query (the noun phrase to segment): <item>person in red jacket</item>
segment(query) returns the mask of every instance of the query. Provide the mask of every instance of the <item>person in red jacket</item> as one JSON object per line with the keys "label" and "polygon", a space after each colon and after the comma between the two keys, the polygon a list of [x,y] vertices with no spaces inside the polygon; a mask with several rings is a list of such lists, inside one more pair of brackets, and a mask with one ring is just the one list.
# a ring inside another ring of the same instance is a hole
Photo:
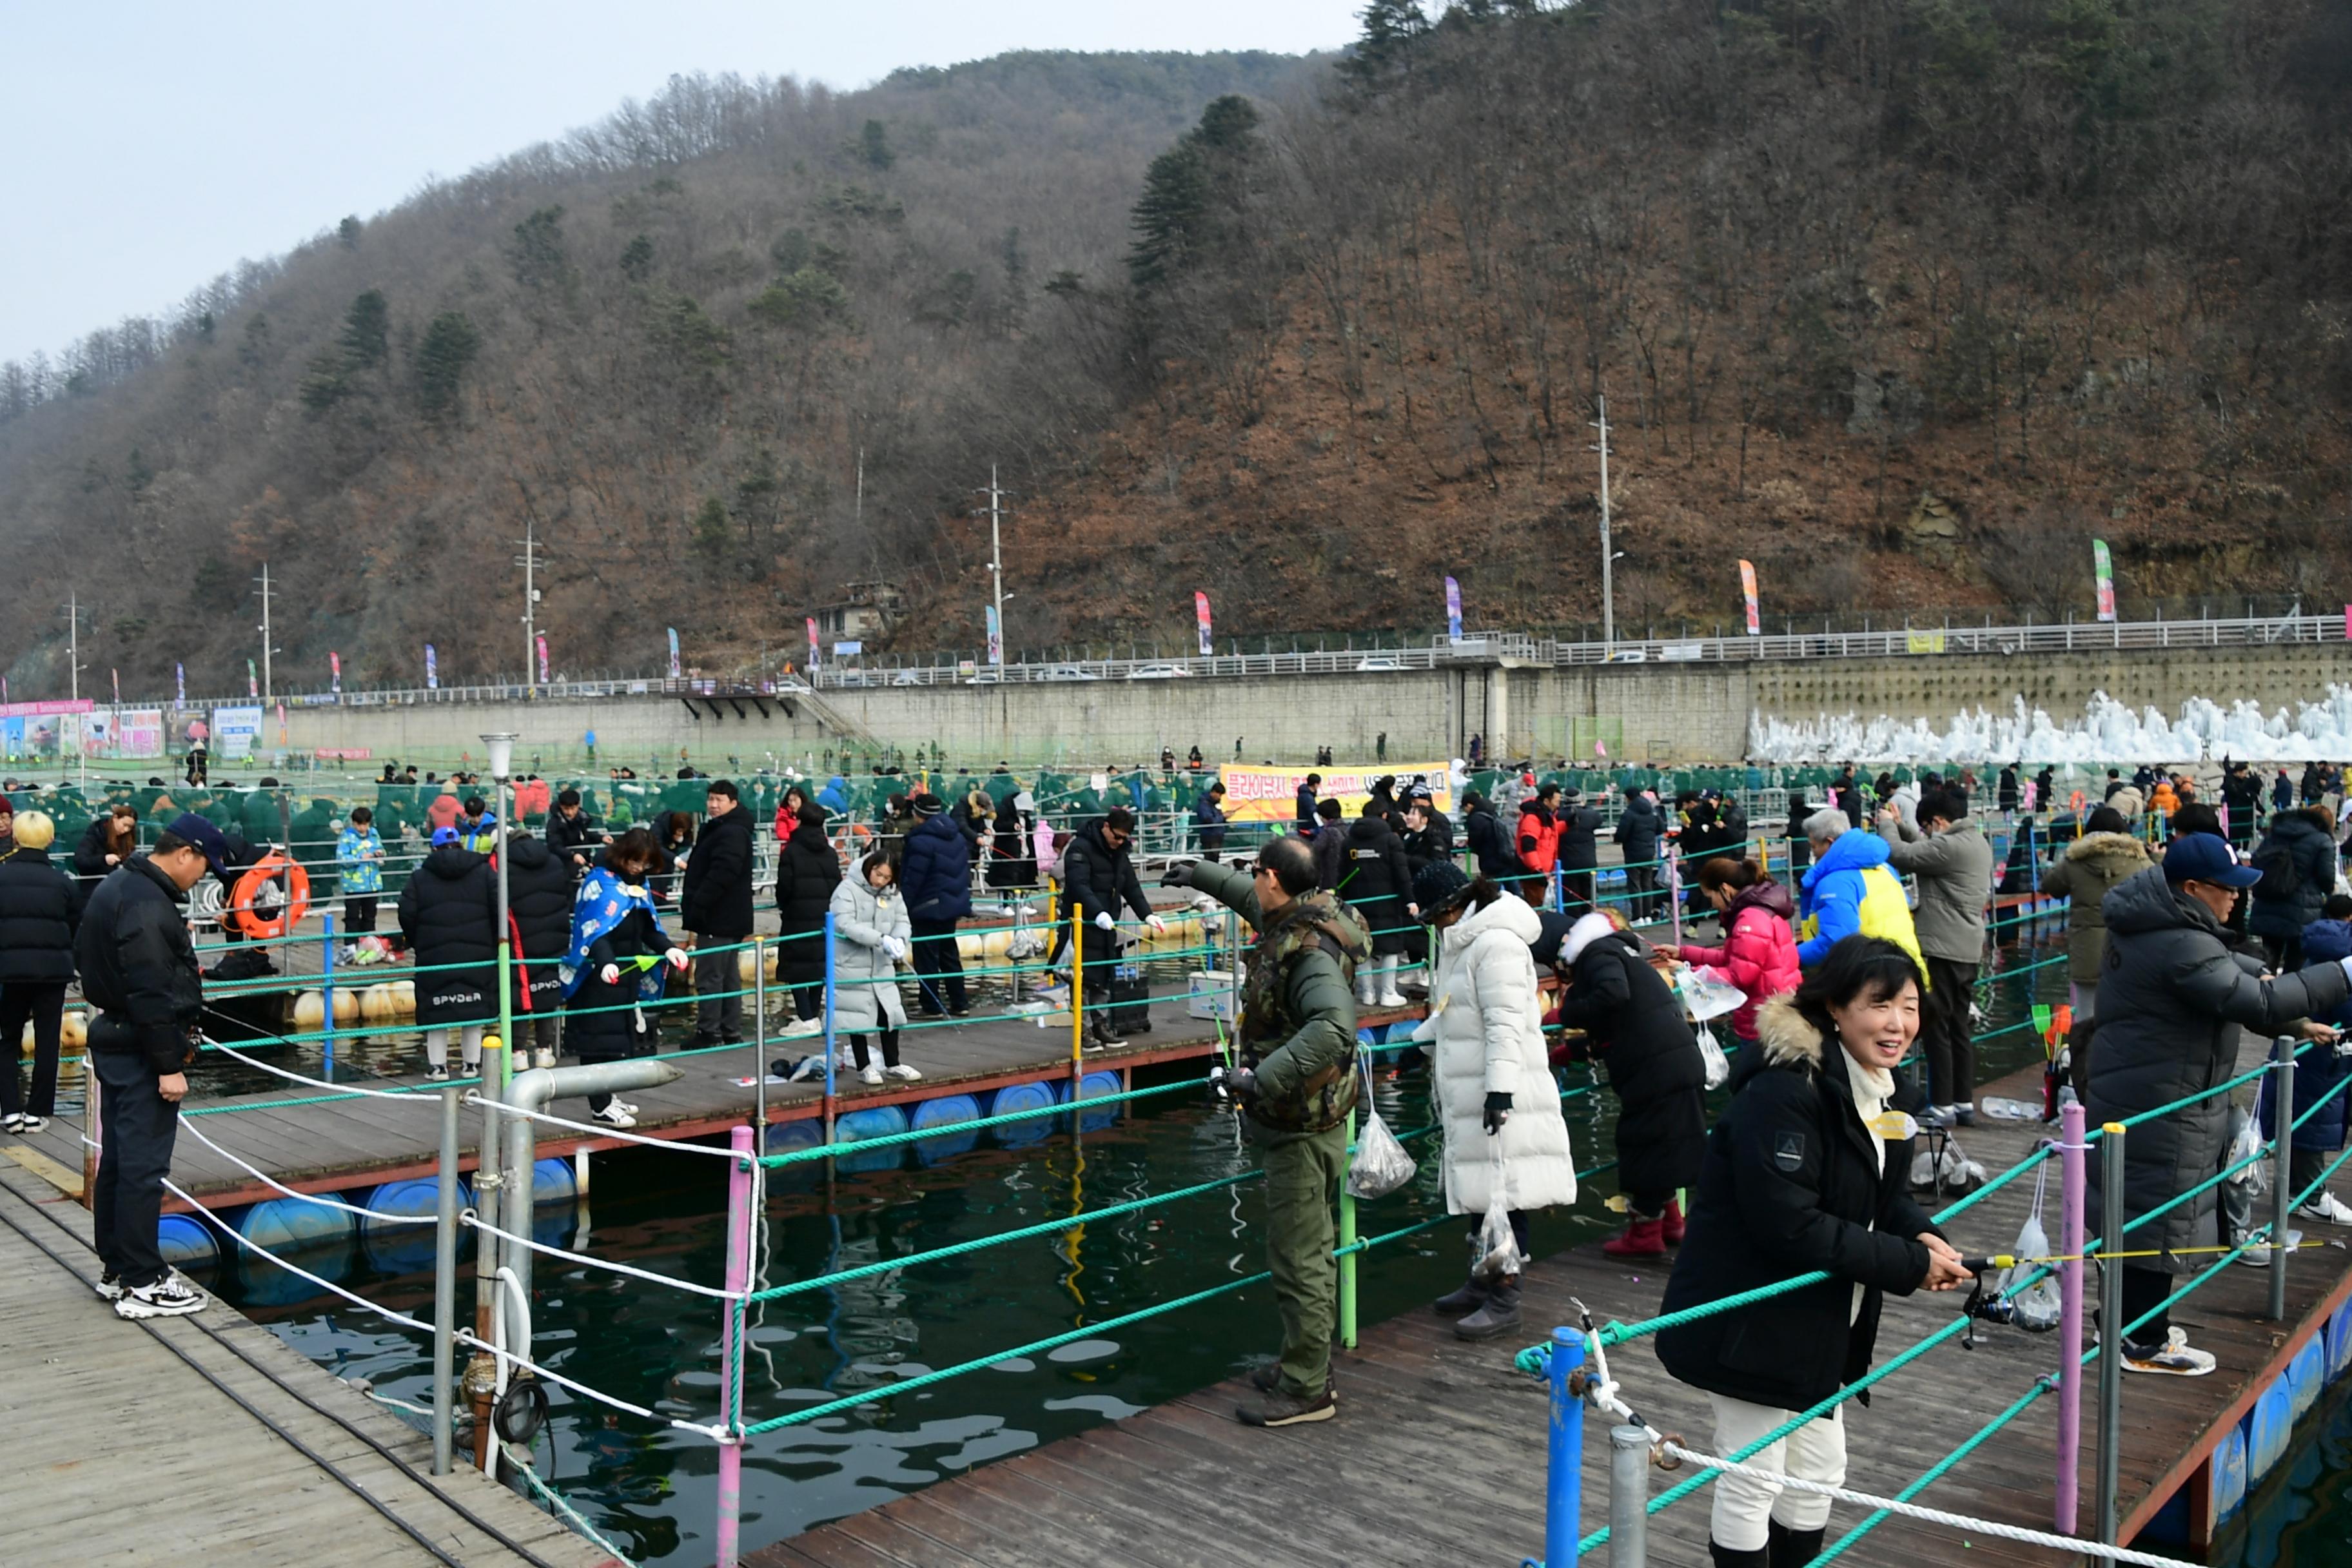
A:
{"label": "person in red jacket", "polygon": [[1801,978],[1791,922],[1795,906],[1785,888],[1764,875],[1753,861],[1719,856],[1703,862],[1699,869],[1699,888],[1725,922],[1727,936],[1723,947],[1660,945],[1659,951],[1669,958],[1716,968],[1748,998],[1731,1016],[1732,1033],[1742,1047],[1756,1043],[1758,1008],[1770,996],[1795,991]]}
{"label": "person in red jacket", "polygon": [[1522,805],[1516,837],[1518,858],[1530,875],[1517,886],[1530,903],[1539,907],[1544,903],[1557,860],[1559,827],[1554,810],[1560,791],[1558,784],[1546,783]]}

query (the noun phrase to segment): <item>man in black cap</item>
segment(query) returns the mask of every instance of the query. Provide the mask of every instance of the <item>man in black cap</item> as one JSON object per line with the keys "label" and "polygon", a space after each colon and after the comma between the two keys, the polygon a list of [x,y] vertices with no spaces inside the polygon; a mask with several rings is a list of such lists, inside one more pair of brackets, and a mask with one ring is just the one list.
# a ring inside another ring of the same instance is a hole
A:
{"label": "man in black cap", "polygon": [[194,1058],[203,1003],[201,974],[180,904],[203,876],[228,868],[228,844],[217,826],[191,812],[175,819],[149,850],[113,868],[92,894],[77,934],[76,953],[85,995],[96,1009],[88,1034],[89,1066],[100,1097],[100,1155],[91,1204],[96,1247],[105,1270],[98,1289],[126,1320],[184,1315],[203,1310],[208,1299],[163,1264],[158,1242],[163,1183],[171,1164],[180,1100],[189,1092],[184,1068]]}

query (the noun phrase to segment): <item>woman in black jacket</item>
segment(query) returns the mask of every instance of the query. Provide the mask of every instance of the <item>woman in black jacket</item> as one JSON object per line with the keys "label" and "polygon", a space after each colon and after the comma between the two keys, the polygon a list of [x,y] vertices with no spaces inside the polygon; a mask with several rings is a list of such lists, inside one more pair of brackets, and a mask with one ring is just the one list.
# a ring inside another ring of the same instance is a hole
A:
{"label": "woman in black jacket", "polygon": [[1402,843],[1389,825],[1385,808],[1378,798],[1368,798],[1347,832],[1338,892],[1361,916],[1371,933],[1372,958],[1357,974],[1355,991],[1359,1006],[1404,1006],[1406,998],[1396,988],[1399,960],[1408,948],[1408,934],[1415,923],[1411,901],[1412,874]]}
{"label": "woman in black jacket", "polygon": [[778,850],[775,902],[780,914],[779,975],[790,993],[796,1021],[783,1031],[788,1038],[822,1031],[825,967],[825,921],[834,890],[842,879],[838,857],[824,828],[828,816],[825,807],[810,801],[800,807],[797,823]]}
{"label": "woman in black jacket", "polygon": [[[1685,1243],[1664,1292],[1662,1311],[1672,1312],[1820,1270],[1831,1279],[1662,1331],[1656,1352],[1669,1374],[1708,1394],[1716,1414],[1715,1451],[1732,1455],[1866,1373],[1885,1291],[1949,1290],[1970,1278],[1957,1254],[1907,1193],[1906,1141],[1888,1121],[1894,1073],[1917,1035],[1921,979],[1912,958],[1890,942],[1856,935],[1838,942],[1797,991],[1771,998],[1759,1011],[1759,1050],[1739,1054],[1733,1100],[1709,1138]],[[1717,1481],[1711,1527],[1712,1562],[1748,1568],[1809,1563],[1822,1547],[1830,1500],[1727,1474]],[[1835,1486],[1846,1473],[1842,1410],[1832,1410],[1747,1462]]]}
{"label": "woman in black jacket", "polygon": [[1632,1208],[1627,1231],[1603,1244],[1602,1251],[1615,1258],[1657,1258],[1684,1238],[1685,1224],[1676,1194],[1699,1175],[1706,1141],[1705,1063],[1677,996],[1649,962],[1639,940],[1612,911],[1590,911],[1577,918],[1561,944],[1558,969],[1568,983],[1556,1016],[1559,1026],[1582,1032],[1590,1057],[1604,1065],[1621,1108],[1615,1134],[1619,1187]]}
{"label": "woman in black jacket", "polygon": [[[48,859],[56,828],[47,813],[33,811],[14,817],[14,843],[0,858],[0,1129],[12,1132],[41,1131],[54,1114],[59,1064],[62,1008],[67,986],[76,976],[74,942],[84,897],[73,879]],[[35,1058],[29,1100],[21,1096],[17,1046],[28,1020],[34,1029]]]}
{"label": "woman in black jacket", "polygon": [[530,1065],[551,1068],[559,1052],[562,1001],[556,963],[568,946],[574,884],[569,858],[556,855],[544,838],[518,826],[507,837],[509,934],[520,979],[513,1006],[517,1068],[526,1066],[520,1050],[528,1027],[534,1054]]}
{"label": "woman in black jacket", "polygon": [[1567,909],[1591,909],[1594,903],[1595,870],[1598,865],[1597,835],[1602,817],[1599,810],[1583,802],[1579,792],[1572,787],[1563,788],[1553,814],[1558,828],[1556,855]]}
{"label": "woman in black jacket", "polygon": [[138,813],[131,805],[120,804],[90,820],[73,856],[75,873],[85,879],[85,887],[92,886],[118,865],[129,859],[138,848]]}
{"label": "woman in black jacket", "polygon": [[1010,897],[1010,890],[1034,887],[1038,879],[1033,847],[1017,804],[1018,796],[1010,794],[996,806],[984,877],[987,886],[1008,891],[1007,903],[1016,901]]}
{"label": "woman in black jacket", "polygon": [[403,889],[398,906],[399,929],[415,961],[416,1020],[424,1034],[428,1081],[446,1081],[449,1076],[446,1058],[451,1030],[460,1031],[463,1069],[470,1075],[478,1071],[484,1027],[496,1016],[497,954],[496,878],[490,857],[461,847],[455,827],[436,828],[431,849]]}
{"label": "woman in black jacket", "polygon": [[1512,847],[1511,829],[1497,814],[1492,803],[1475,791],[1465,795],[1465,842],[1475,860],[1477,873],[1514,892],[1522,892],[1521,880],[1527,873]]}

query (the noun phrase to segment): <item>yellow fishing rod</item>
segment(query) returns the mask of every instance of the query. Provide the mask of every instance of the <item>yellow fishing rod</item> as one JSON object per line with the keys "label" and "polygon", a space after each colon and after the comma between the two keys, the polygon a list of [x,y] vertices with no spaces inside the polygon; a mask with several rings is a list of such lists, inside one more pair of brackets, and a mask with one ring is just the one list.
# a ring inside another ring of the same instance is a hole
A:
{"label": "yellow fishing rod", "polygon": [[1961,1267],[1974,1272],[2011,1268],[2021,1264],[2039,1266],[2082,1260],[2125,1259],[2228,1253],[2239,1251],[2291,1251],[2341,1245],[2336,1240],[2307,1239],[2276,1246],[2254,1241],[2239,1246],[2210,1246],[2131,1250],[2112,1253],[2090,1252],[2020,1258],[2013,1255],[1997,1254],[1961,1258]]}

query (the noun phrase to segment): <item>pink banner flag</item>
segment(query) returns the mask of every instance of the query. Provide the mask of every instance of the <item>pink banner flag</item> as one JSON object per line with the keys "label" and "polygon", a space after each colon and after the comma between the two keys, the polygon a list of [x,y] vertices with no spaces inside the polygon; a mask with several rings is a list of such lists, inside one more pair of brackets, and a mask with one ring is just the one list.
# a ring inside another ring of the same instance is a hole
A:
{"label": "pink banner flag", "polygon": [[535,639],[540,683],[545,684],[550,681],[550,661],[547,639],[545,634],[537,634]]}
{"label": "pink banner flag", "polygon": [[1208,596],[1202,592],[1195,591],[1195,601],[1199,654],[1202,657],[1210,657],[1213,653],[1212,615]]}

